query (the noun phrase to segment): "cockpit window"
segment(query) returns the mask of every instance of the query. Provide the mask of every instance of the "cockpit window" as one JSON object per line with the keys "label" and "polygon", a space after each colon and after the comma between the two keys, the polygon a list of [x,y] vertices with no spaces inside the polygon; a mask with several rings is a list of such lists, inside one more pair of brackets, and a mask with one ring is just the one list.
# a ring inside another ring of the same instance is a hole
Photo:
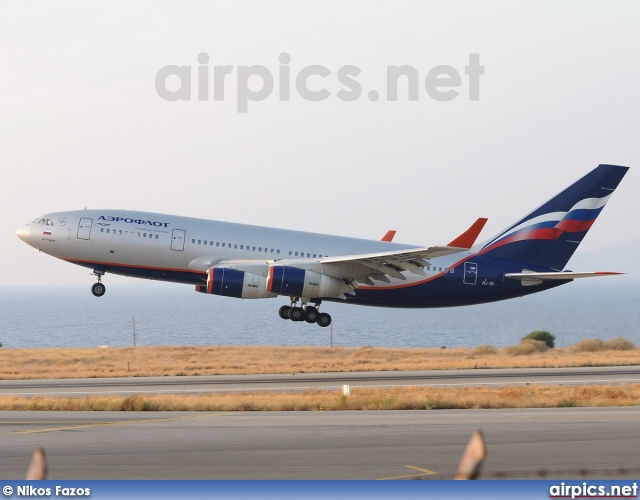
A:
{"label": "cockpit window", "polygon": [[31,223],[35,224],[39,224],[43,225],[52,226],[54,225],[52,220],[50,219],[41,218],[37,218]]}

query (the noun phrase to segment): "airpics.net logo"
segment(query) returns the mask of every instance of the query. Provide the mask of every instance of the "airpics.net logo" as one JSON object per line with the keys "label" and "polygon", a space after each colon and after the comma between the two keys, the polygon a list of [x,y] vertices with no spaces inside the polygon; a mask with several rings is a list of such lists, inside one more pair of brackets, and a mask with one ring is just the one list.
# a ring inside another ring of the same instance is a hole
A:
{"label": "airpics.net logo", "polygon": [[386,66],[386,89],[382,92],[372,89],[365,92],[359,80],[363,71],[356,65],[344,65],[334,71],[322,65],[307,65],[299,69],[293,66],[290,54],[283,52],[278,56],[279,67],[274,71],[263,65],[210,65],[210,56],[204,51],[197,56],[198,65],[194,68],[190,65],[165,65],[156,73],[155,88],[158,95],[166,101],[192,101],[192,89],[198,101],[224,101],[228,97],[224,92],[230,85],[235,87],[235,92],[228,92],[236,99],[238,113],[248,113],[250,102],[257,103],[271,98],[283,102],[291,100],[293,96],[312,102],[326,101],[333,98],[346,102],[352,102],[364,98],[374,102],[382,98],[392,102],[401,99],[417,102],[421,96],[440,102],[451,101],[465,95],[469,101],[478,101],[480,97],[480,78],[486,70],[480,63],[480,55],[472,53],[468,55],[468,63],[458,69],[450,65],[437,65],[422,71],[411,65]]}

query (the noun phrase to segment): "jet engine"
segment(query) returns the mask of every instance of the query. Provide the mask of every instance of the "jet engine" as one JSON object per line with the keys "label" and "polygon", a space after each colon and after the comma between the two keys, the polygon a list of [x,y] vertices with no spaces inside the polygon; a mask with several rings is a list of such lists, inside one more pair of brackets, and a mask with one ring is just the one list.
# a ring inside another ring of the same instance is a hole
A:
{"label": "jet engine", "polygon": [[305,297],[310,298],[333,297],[340,296],[344,291],[345,285],[340,279],[324,274],[313,271],[292,267],[271,265],[269,269],[267,280],[267,291],[280,295],[285,295],[293,297]]}
{"label": "jet engine", "polygon": [[274,293],[271,293],[267,290],[265,277],[260,275],[234,269],[210,267],[207,272],[207,286],[201,285],[196,286],[196,291],[204,293],[246,299],[272,298],[278,296]]}

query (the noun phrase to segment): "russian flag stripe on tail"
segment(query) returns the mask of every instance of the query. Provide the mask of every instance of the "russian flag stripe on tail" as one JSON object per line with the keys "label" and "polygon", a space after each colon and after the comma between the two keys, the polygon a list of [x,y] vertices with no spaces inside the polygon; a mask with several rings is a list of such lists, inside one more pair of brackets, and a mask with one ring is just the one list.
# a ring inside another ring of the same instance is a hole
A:
{"label": "russian flag stripe on tail", "polygon": [[610,165],[599,165],[598,167],[529,214],[500,233],[483,246],[479,253],[557,270],[562,270],[598,216],[627,171],[629,167]]}

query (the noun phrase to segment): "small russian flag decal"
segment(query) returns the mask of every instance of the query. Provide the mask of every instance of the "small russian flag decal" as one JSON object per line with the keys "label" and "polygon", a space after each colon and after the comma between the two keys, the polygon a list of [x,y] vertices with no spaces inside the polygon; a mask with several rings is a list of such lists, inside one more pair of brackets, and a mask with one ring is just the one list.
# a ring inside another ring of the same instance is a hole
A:
{"label": "small russian flag decal", "polygon": [[50,236],[52,234],[51,231],[44,231],[43,234],[44,235]]}

